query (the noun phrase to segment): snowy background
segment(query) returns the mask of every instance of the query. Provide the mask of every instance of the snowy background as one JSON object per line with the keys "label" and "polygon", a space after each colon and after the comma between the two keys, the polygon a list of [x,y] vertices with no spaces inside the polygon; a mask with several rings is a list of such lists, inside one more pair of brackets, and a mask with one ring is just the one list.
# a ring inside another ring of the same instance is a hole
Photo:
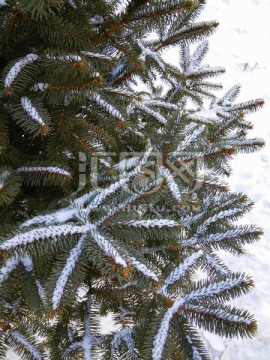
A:
{"label": "snowy background", "polygon": [[256,286],[252,293],[242,297],[235,303],[240,307],[246,308],[255,315],[259,326],[257,336],[250,340],[221,340],[217,337],[206,333],[204,335],[214,359],[231,360],[270,360],[270,221],[270,86],[270,25],[270,0],[207,0],[207,6],[201,18],[206,19],[216,19],[220,25],[215,35],[210,38],[210,49],[207,62],[213,66],[223,66],[227,71],[220,79],[226,90],[237,82],[243,86],[239,100],[244,101],[259,98],[265,98],[266,106],[259,112],[249,116],[254,125],[254,129],[250,135],[254,137],[262,137],[266,142],[266,146],[260,153],[238,156],[231,162],[234,172],[231,177],[230,184],[233,191],[246,192],[255,202],[254,209],[243,219],[243,223],[255,223],[264,229],[264,235],[261,241],[246,247],[247,251],[246,256],[236,259],[226,255],[224,258],[233,270],[245,271],[253,276]]}
{"label": "snowy background", "polygon": [[[270,297],[270,100],[270,29],[270,0],[207,0],[206,9],[202,15],[202,19],[211,20],[215,19],[221,23],[217,33],[210,38],[210,51],[206,61],[213,66],[223,66],[227,73],[218,79],[223,83],[225,90],[237,83],[242,84],[242,90],[239,100],[243,101],[258,98],[264,98],[266,102],[264,109],[250,116],[255,126],[251,136],[264,138],[267,144],[262,152],[255,154],[238,156],[231,164],[234,170],[230,182],[232,191],[246,192],[255,202],[254,210],[243,219],[244,223],[254,223],[262,227],[265,233],[261,241],[252,245],[246,246],[247,254],[241,258],[233,258],[224,254],[225,261],[235,270],[245,271],[253,276],[256,286],[252,293],[242,297],[235,303],[240,307],[245,308],[254,314],[258,321],[259,329],[255,339],[249,340],[235,339],[231,340],[221,339],[208,333],[204,332],[205,341],[212,356],[213,360],[268,360],[270,356],[270,303],[268,304]],[[112,327],[109,319],[104,319],[103,324],[104,332]],[[17,356],[10,354],[7,360],[18,360]]]}

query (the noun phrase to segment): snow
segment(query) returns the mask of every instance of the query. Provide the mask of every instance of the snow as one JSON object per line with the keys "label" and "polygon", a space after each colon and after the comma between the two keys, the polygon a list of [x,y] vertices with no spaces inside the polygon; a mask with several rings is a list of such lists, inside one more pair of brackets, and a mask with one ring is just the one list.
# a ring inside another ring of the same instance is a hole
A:
{"label": "snow", "polygon": [[72,6],[75,10],[77,7],[74,1],[72,0],[68,0],[66,1],[70,4],[71,8]]}
{"label": "snow", "polygon": [[43,91],[47,89],[49,86],[49,84],[47,83],[37,83],[35,84],[29,89],[35,92],[39,91]]}
{"label": "snow", "polygon": [[204,109],[202,108],[198,110],[193,115],[199,119],[204,118],[206,121],[206,123],[210,123],[217,124],[221,122],[219,115],[223,115],[226,116],[226,113],[223,113],[228,109],[225,109],[221,106],[220,106],[213,102],[211,105],[212,106],[208,109]]}
{"label": "snow", "polygon": [[95,16],[89,19],[89,23],[93,25],[99,25],[103,23],[104,22],[104,18],[103,17],[99,15],[95,15]]}
{"label": "snow", "polygon": [[105,238],[105,237],[98,233],[96,227],[90,225],[89,229],[93,238],[101,249],[105,252],[106,255],[113,258],[116,264],[118,264],[124,267],[128,267],[126,262],[114,247],[109,240]]}
{"label": "snow", "polygon": [[179,110],[179,106],[178,105],[166,102],[157,100],[152,100],[153,99],[149,100],[145,100],[144,103],[145,105],[150,106],[155,106],[162,107],[175,110]]}
{"label": "snow", "polygon": [[243,209],[239,208],[235,208],[233,209],[222,211],[209,218],[201,225],[197,228],[197,234],[203,234],[207,229],[209,225],[210,225],[218,220],[227,218],[231,217],[235,215],[238,215],[243,212]]}
{"label": "snow", "polygon": [[[96,226],[100,226],[105,222],[107,221],[117,213],[122,211],[124,209],[130,204],[137,200],[138,199],[144,194],[146,194],[154,188],[158,186],[162,183],[162,182],[161,178],[157,180],[152,182],[143,188],[136,194],[136,193],[133,195],[127,198],[121,203],[120,203],[115,206],[110,208],[106,215],[105,215],[101,218],[95,224]],[[134,173],[136,169],[135,170],[131,172]],[[92,204],[89,205],[92,206]]]}
{"label": "snow", "polygon": [[74,269],[83,249],[84,242],[85,240],[85,236],[83,235],[78,242],[76,246],[72,249],[65,265],[57,281],[55,288],[53,292],[52,301],[53,310],[57,309],[60,303],[61,299],[63,295],[65,286],[70,276]]}
{"label": "snow", "polygon": [[113,58],[107,55],[105,55],[101,53],[95,53],[87,51],[81,51],[80,53],[86,56],[92,57],[95,58],[99,58],[104,60],[108,60],[111,61],[112,59]]}
{"label": "snow", "polygon": [[170,322],[175,312],[178,310],[179,306],[178,305],[176,310],[172,306],[165,314],[165,315],[162,320],[157,334],[155,337],[152,350],[152,358],[155,360],[159,360],[162,358],[162,354],[163,350],[168,334]]}
{"label": "snow", "polygon": [[[6,76],[5,81],[4,80],[5,87],[10,87],[12,83],[18,75],[22,69],[23,68],[27,65],[32,63],[38,59],[39,57],[38,55],[34,54],[29,54],[23,58],[13,65]],[[3,3],[2,6],[4,5]],[[0,5],[1,7],[1,3]]]}
{"label": "snow", "polygon": [[205,127],[204,125],[199,127],[198,128],[193,130],[193,132],[184,139],[185,140],[181,142],[174,153],[172,154],[175,156],[179,155],[179,152],[186,150],[190,145],[192,142],[196,141],[198,137],[202,134],[205,129]]}
{"label": "snow", "polygon": [[92,360],[92,358],[91,354],[93,342],[92,340],[91,329],[90,314],[85,317],[84,325],[85,327],[85,333],[81,343],[81,347],[83,348],[84,352],[84,359],[87,360]]}
{"label": "snow", "polygon": [[64,236],[76,234],[84,234],[89,230],[89,226],[61,225],[63,226],[53,226],[41,228],[34,229],[24,233],[20,233],[11,238],[4,242],[0,246],[0,250],[8,250],[13,249],[20,246],[29,244],[35,241],[42,241],[46,240],[47,241],[51,238],[55,239],[61,236]]}
{"label": "snow", "polygon": [[48,224],[57,223],[55,222],[63,223],[67,221],[73,217],[77,212],[77,208],[68,208],[61,210],[57,211],[54,213],[41,216],[37,216],[33,218],[28,220],[21,225],[21,227],[25,227],[30,226],[34,224],[43,223]]}
{"label": "snow", "polygon": [[185,303],[204,297],[208,297],[221,294],[238,286],[239,285],[244,283],[248,285],[251,281],[248,278],[241,274],[235,274],[230,277],[218,282],[214,282],[204,286],[198,288],[198,289],[191,292],[186,295],[182,298],[183,303]]}
{"label": "snow", "polygon": [[34,359],[38,360],[42,360],[42,356],[40,352],[21,334],[18,331],[14,330],[12,332],[11,330],[11,335],[16,341],[24,346],[30,353],[33,357]]}
{"label": "snow", "polygon": [[207,263],[221,275],[227,275],[228,273],[228,271],[226,270],[221,266],[219,264],[215,259],[208,254],[205,254],[205,259],[206,263]]}
{"label": "snow", "polygon": [[60,168],[51,166],[47,167],[42,167],[38,166],[40,167],[26,167],[18,168],[17,171],[20,172],[37,172],[52,173],[63,176],[70,177],[71,175],[70,173]]}
{"label": "snow", "polygon": [[121,305],[119,308],[120,312],[121,310],[120,320],[125,320],[123,319],[127,316],[133,315],[137,315],[136,314],[135,312],[124,309]]}
{"label": "snow", "polygon": [[165,71],[166,70],[165,65],[163,61],[157,53],[152,51],[148,48],[143,45],[141,41],[142,40],[138,40],[138,44],[142,51],[140,58],[144,61],[147,56],[152,57],[153,60],[156,61],[156,62],[162,70],[163,71]]}
{"label": "snow", "polygon": [[185,259],[183,263],[181,263],[178,267],[173,270],[165,280],[163,286],[158,289],[158,293],[160,293],[167,297],[168,297],[167,288],[170,284],[171,285],[182,278],[185,274],[199,258],[203,255],[203,251],[201,249],[200,251],[192,253],[189,257]]}
{"label": "snow", "polygon": [[176,221],[164,219],[151,219],[147,220],[139,220],[127,222],[117,223],[120,225],[137,227],[141,227],[150,228],[157,227],[161,228],[166,227],[179,227],[179,223],[176,222]]}
{"label": "snow", "polygon": [[85,316],[84,325],[85,331],[84,335],[80,344],[84,351],[84,360],[93,360],[91,354],[93,345],[100,344],[102,340],[98,338],[91,334],[91,300],[90,295],[87,301],[88,311],[88,315]]}
{"label": "snow", "polygon": [[115,350],[118,350],[120,347],[122,342],[124,341],[128,349],[132,352],[134,352],[133,332],[133,330],[127,326],[115,333],[115,334],[112,341],[111,353],[112,357],[115,353]]}
{"label": "snow", "polygon": [[45,123],[41,117],[38,113],[37,109],[33,106],[31,100],[25,96],[21,98],[21,104],[23,108],[26,112],[33,120],[38,122],[40,125],[44,126],[45,124]]}
{"label": "snow", "polygon": [[5,181],[5,180],[10,174],[10,172],[6,170],[4,170],[4,171],[0,173],[0,190],[3,189]]}
{"label": "snow", "polygon": [[16,256],[9,258],[5,263],[0,269],[0,284],[5,280],[6,280],[10,273],[16,268],[19,263],[19,258]]}
{"label": "snow", "polygon": [[112,70],[112,71],[111,75],[114,80],[118,75],[120,75],[121,70],[123,69],[124,65],[122,62],[119,62]]}
{"label": "snow", "polygon": [[193,354],[193,360],[202,360],[202,358],[195,346],[194,346],[190,337],[191,336],[187,336],[186,338],[187,340],[190,344],[192,348]]}
{"label": "snow", "polygon": [[142,273],[145,277],[150,278],[157,282],[158,281],[158,277],[157,276],[151,269],[147,268],[147,266],[141,263],[137,260],[134,258],[129,258],[129,261],[136,270]]}
{"label": "snow", "polygon": [[167,180],[167,184],[170,191],[172,195],[178,203],[179,202],[181,201],[181,194],[179,190],[179,188],[175,181],[173,176],[172,175],[169,170],[162,166],[159,170],[162,176]]}
{"label": "snow", "polygon": [[119,163],[113,166],[114,168],[119,170],[120,171],[124,171],[128,170],[134,166],[138,164],[139,160],[139,156],[133,156],[133,157],[126,159],[121,160]]}
{"label": "snow", "polygon": [[26,271],[31,272],[33,269],[33,262],[31,258],[28,254],[25,254],[23,258],[20,258],[20,260],[24,266],[26,270]]}
{"label": "snow", "polygon": [[134,100],[127,109],[128,114],[129,113],[133,112],[135,108],[137,108],[152,116],[159,122],[162,124],[166,124],[167,122],[167,121],[160,113],[153,110],[144,104],[144,103]]}
{"label": "snow", "polygon": [[47,58],[52,60],[56,60],[70,62],[78,62],[82,61],[81,57],[77,55],[73,55],[59,56],[55,56],[47,55]]}
{"label": "snow", "polygon": [[134,176],[140,173],[142,168],[147,162],[147,161],[153,150],[153,148],[150,142],[151,141],[148,141],[146,147],[144,154],[141,159],[139,163],[134,170],[130,173],[129,172],[129,177]]}
{"label": "snow", "polygon": [[99,162],[103,165],[108,168],[111,168],[111,164],[106,160],[105,159],[99,158]]}
{"label": "snow", "polygon": [[70,324],[67,326],[68,338],[70,342],[73,342],[74,340],[74,333],[71,325]]}
{"label": "snow", "polygon": [[224,68],[220,67],[203,67],[199,69],[195,69],[190,66],[188,70],[185,71],[185,74],[190,77],[203,74],[207,74],[210,76],[215,74],[216,73],[220,72],[224,72]]}
{"label": "snow", "polygon": [[44,289],[41,284],[39,280],[36,280],[36,282],[38,293],[40,297],[40,298],[44,305],[46,304],[47,300],[46,294]]}
{"label": "snow", "polygon": [[110,104],[103,99],[102,99],[100,95],[96,93],[94,93],[88,97],[90,98],[90,99],[96,102],[99,106],[107,111],[112,117],[116,118],[121,121],[124,122],[125,120],[118,110],[116,109]]}

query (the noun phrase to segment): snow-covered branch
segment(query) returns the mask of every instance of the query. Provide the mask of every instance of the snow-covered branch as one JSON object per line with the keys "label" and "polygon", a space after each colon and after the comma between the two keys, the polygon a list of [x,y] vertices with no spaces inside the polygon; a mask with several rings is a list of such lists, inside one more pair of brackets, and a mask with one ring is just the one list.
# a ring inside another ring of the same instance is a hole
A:
{"label": "snow-covered branch", "polygon": [[38,59],[39,57],[38,55],[34,54],[29,54],[14,64],[9,71],[5,78],[4,85],[5,83],[5,87],[10,87],[15,79],[19,74],[23,68],[27,65],[32,63]]}

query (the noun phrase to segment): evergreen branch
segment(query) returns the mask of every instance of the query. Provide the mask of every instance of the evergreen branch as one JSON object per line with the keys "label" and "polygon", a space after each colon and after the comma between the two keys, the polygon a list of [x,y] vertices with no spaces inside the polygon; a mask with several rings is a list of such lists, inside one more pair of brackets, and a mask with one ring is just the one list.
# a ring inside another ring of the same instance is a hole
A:
{"label": "evergreen branch", "polygon": [[94,58],[103,60],[111,62],[114,59],[111,56],[105,55],[101,53],[95,53],[87,51],[81,51],[80,53],[85,56],[90,58]]}
{"label": "evergreen branch", "polygon": [[146,196],[147,196],[149,192],[153,191],[154,188],[161,185],[163,181],[160,179],[155,181],[154,181],[142,189],[139,193],[132,196],[128,198],[124,201],[111,209],[106,215],[99,220],[96,224],[98,227],[102,227],[114,217],[118,215],[123,211],[125,210],[125,208],[133,203],[142,199]]}
{"label": "evergreen branch", "polygon": [[218,178],[213,178],[215,179],[209,178],[210,179],[205,178],[207,179],[189,179],[189,181],[195,185],[199,183],[201,187],[202,186],[212,189],[215,191],[217,190],[223,192],[227,192],[229,191],[229,187],[227,183],[223,182]]}
{"label": "evergreen branch", "polygon": [[191,270],[193,265],[201,258],[203,254],[203,253],[202,249],[196,253],[195,252],[185,259],[183,263],[182,263],[173,270],[165,280],[163,285],[158,289],[157,293],[164,295],[166,297],[168,297],[167,287],[173,284],[177,281],[181,279],[186,273],[186,272]]}
{"label": "evergreen branch", "polygon": [[90,148],[91,147],[87,144],[75,134],[72,134],[71,137],[77,142],[88,152],[98,160],[104,167],[109,174],[113,174],[113,172],[111,168],[106,165],[108,164],[102,161],[104,159],[100,159],[100,157],[96,155],[96,152]]}
{"label": "evergreen branch", "polygon": [[128,112],[134,111],[132,110],[135,108],[137,108],[142,111],[152,116],[162,124],[166,125],[167,121],[160,113],[153,110],[147,106],[145,105],[141,102],[133,101],[133,102],[130,106],[128,110]]}
{"label": "evergreen branch", "polygon": [[46,87],[46,90],[75,90],[82,89],[93,86],[95,84],[100,84],[102,81],[100,77],[97,77],[92,80],[93,81],[83,83],[81,84],[67,85],[59,86],[55,86],[49,85],[51,86]]}
{"label": "evergreen branch", "polygon": [[199,154],[196,156],[190,156],[189,158],[185,159],[179,160],[172,165],[180,165],[182,164],[191,162],[195,160],[206,159],[213,157],[222,156],[220,155],[226,156],[230,156],[236,153],[236,149],[232,147],[229,146],[221,150],[215,150],[217,149],[210,150],[201,155]]}
{"label": "evergreen branch", "polygon": [[38,360],[42,360],[42,355],[39,350],[26,339],[20,332],[16,330],[12,330],[10,333],[10,335],[16,342],[20,344],[32,355],[34,359]]}
{"label": "evergreen branch", "polygon": [[236,111],[240,111],[243,113],[247,114],[251,112],[255,112],[256,111],[264,106],[264,99],[255,99],[257,100],[252,100],[245,103],[237,104],[239,105],[234,105],[229,108],[229,111],[233,111],[232,112]]}
{"label": "evergreen branch", "polygon": [[5,38],[11,31],[15,29],[17,24],[21,18],[22,16],[22,14],[15,10],[11,11],[14,15],[7,23],[4,30],[0,35],[0,43],[3,43]]}
{"label": "evergreen branch", "polygon": [[[191,336],[188,335],[187,337],[186,335],[186,339],[187,341],[190,345],[192,350],[193,360],[202,360],[204,359],[201,355],[199,347],[198,349],[197,347],[192,340]],[[206,360],[208,358],[207,356]]]}
{"label": "evergreen branch", "polygon": [[231,208],[233,209],[221,211],[213,216],[210,217],[203,222],[203,224],[199,225],[196,232],[196,237],[197,235],[199,236],[203,234],[211,224],[220,220],[222,220],[226,218],[231,218],[231,217],[239,215],[241,212],[242,214],[243,209],[239,208]]}
{"label": "evergreen branch", "polygon": [[203,285],[203,283],[195,290],[191,291],[179,299],[174,301],[172,306],[167,310],[161,322],[153,343],[152,355],[155,360],[160,360],[162,357],[163,350],[167,339],[171,320],[175,314],[177,314],[180,308],[187,303],[202,298],[207,298],[213,296],[217,296],[217,297],[228,294],[229,291],[233,290],[238,294],[241,290],[245,292],[252,284],[251,280],[243,275],[237,274],[220,282],[215,282],[208,284]]}
{"label": "evergreen branch", "polygon": [[181,194],[178,186],[174,179],[169,170],[164,167],[160,167],[159,170],[161,175],[166,179],[168,187],[172,195],[177,202],[181,202]]}
{"label": "evergreen branch", "polygon": [[[190,305],[179,307],[179,311],[185,316],[187,314],[191,321],[199,324],[203,323],[205,328],[212,331],[214,330],[220,335],[232,337],[230,329],[234,328],[239,333],[243,336],[244,334],[250,336],[254,335],[257,329],[256,321],[251,317],[248,313],[233,309],[227,306],[214,306],[208,307],[192,305]],[[223,325],[220,327],[217,325],[221,323]],[[214,320],[212,321],[210,326],[210,320]]]}
{"label": "evergreen branch", "polygon": [[5,78],[4,83],[4,84],[6,88],[10,88],[14,80],[18,75],[23,68],[29,64],[31,64],[36,61],[38,60],[39,56],[35,54],[28,54],[27,56],[21,59],[14,64],[9,71]]}
{"label": "evergreen branch", "polygon": [[17,175],[17,174],[6,169],[5,169],[1,171],[1,167],[0,169],[0,207],[6,206],[9,204],[11,204],[19,193],[21,189],[21,176]]}
{"label": "evergreen branch", "polygon": [[[5,357],[7,346],[24,358],[83,358],[88,359],[185,359],[210,360],[194,326],[225,336],[253,336],[256,326],[253,317],[246,312],[222,304],[248,292],[254,283],[246,274],[233,274],[214,252],[221,249],[241,255],[245,244],[256,241],[263,232],[255,226],[241,226],[233,224],[250,209],[253,203],[245,195],[228,192],[227,184],[220,177],[231,172],[228,162],[233,153],[258,151],[264,144],[261,139],[248,139],[247,134],[252,125],[244,116],[264,105],[261,99],[234,104],[240,88],[237,84],[219,100],[214,92],[222,86],[211,80],[224,69],[202,64],[209,46],[204,40],[193,52],[189,44],[205,38],[215,30],[217,22],[196,22],[207,1],[197,0],[148,1],[144,0],[106,1],[53,0],[27,1],[3,0],[0,6],[0,61],[2,88],[0,92],[0,217],[1,226],[0,297],[0,338],[0,358]],[[86,187],[77,186],[77,179],[83,169],[79,151],[102,164],[101,172],[94,175],[98,183],[97,188],[86,174]],[[100,317],[110,312],[122,326],[121,330],[101,338]],[[179,67],[169,65],[163,60],[162,51],[170,46],[180,46]],[[199,269],[205,273],[205,280],[194,283],[192,273]],[[120,157],[116,163],[99,153]],[[128,159],[120,160],[122,152],[130,152]],[[152,159],[164,159],[163,165]]]}
{"label": "evergreen branch", "polygon": [[114,260],[115,264],[119,264],[125,268],[127,267],[127,263],[119,253],[116,248],[112,245],[110,241],[101,235],[97,230],[96,226],[89,226],[89,230],[93,238],[98,245],[104,252],[105,254]]}
{"label": "evergreen branch", "polygon": [[129,92],[124,89],[120,88],[111,88],[107,87],[109,88],[104,88],[103,91],[118,95],[124,98],[133,99],[137,101],[141,101],[142,99],[134,94],[133,92]]}
{"label": "evergreen branch", "polygon": [[151,269],[147,268],[147,266],[143,264],[139,261],[132,257],[128,257],[130,258],[128,260],[132,267],[134,267],[137,271],[141,273],[147,278],[153,282],[157,284],[158,284],[158,277]]}
{"label": "evergreen branch", "polygon": [[254,284],[250,278],[244,274],[232,274],[224,280],[208,283],[210,282],[201,282],[198,284],[198,288],[190,291],[180,299],[175,301],[174,305],[176,307],[180,304],[179,308],[183,304],[190,303],[191,301],[198,300],[204,298],[211,297],[219,299],[226,299],[232,297],[236,297],[243,293],[247,293]]}
{"label": "evergreen branch", "polygon": [[18,256],[14,256],[10,258],[6,260],[6,262],[0,269],[0,284],[7,279],[9,275],[18,265],[20,261],[19,257]]}
{"label": "evergreen branch", "polygon": [[[242,226],[234,229],[219,233],[212,233],[199,236],[198,234],[205,230],[205,227],[210,225],[213,222],[217,221],[218,219],[227,215],[231,216],[233,213],[223,213],[218,216],[210,218],[201,226],[199,232],[197,232],[195,236],[187,240],[183,240],[183,246],[192,246],[199,243],[210,244],[213,242],[218,242],[222,241],[226,239],[235,239],[236,242],[238,238],[242,240],[242,241],[246,240],[246,241],[255,239],[261,235],[262,235],[262,230],[259,228],[251,226]],[[234,209],[236,215],[241,209]]]}
{"label": "evergreen branch", "polygon": [[77,215],[78,211],[79,208],[89,201],[92,197],[98,195],[96,194],[100,192],[100,189],[96,189],[92,191],[77,198],[67,207],[48,214],[43,215],[39,215],[29,220],[28,220],[21,224],[21,228],[44,223],[47,225],[57,223],[63,223],[73,218]]}
{"label": "evergreen branch", "polygon": [[130,63],[134,65],[139,72],[144,72],[144,68],[142,66],[139,62],[139,61],[134,58],[123,46],[113,38],[111,37],[109,37],[110,41],[113,43],[114,47],[126,57],[130,62]]}
{"label": "evergreen branch", "polygon": [[95,43],[99,43],[100,41],[105,39],[106,37],[110,37],[111,35],[115,33],[121,28],[128,23],[133,13],[142,7],[147,3],[147,0],[140,0],[135,2],[131,5],[136,5],[132,7],[134,8],[129,9],[131,10],[125,14],[124,15],[121,20],[114,24],[109,28],[107,29],[102,33],[91,39],[91,42]]}
{"label": "evergreen branch", "polygon": [[79,258],[83,250],[83,248],[86,236],[82,235],[77,244],[71,251],[66,263],[58,279],[53,292],[52,301],[53,310],[57,309],[60,303],[62,296],[63,295],[65,286],[74,269]]}
{"label": "evergreen branch", "polygon": [[85,48],[87,49],[89,46],[89,42],[85,40],[82,36],[83,35],[75,32],[74,25],[72,30],[68,30],[68,24],[60,18],[56,19],[56,17],[52,17],[51,16],[50,21],[43,19],[41,19],[37,22],[36,23],[40,33],[45,29],[49,29],[51,32],[55,31],[55,35],[59,37],[59,34],[63,36],[63,40],[69,40],[69,43],[72,39],[73,40],[74,48],[80,50],[80,51]]}
{"label": "evergreen branch", "polygon": [[117,109],[116,109],[110,104],[102,98],[101,97],[99,94],[95,93],[94,93],[89,96],[89,97],[92,101],[96,102],[102,109],[106,110],[107,113],[119,122],[123,122],[125,121],[123,117]]}
{"label": "evergreen branch", "polygon": [[156,17],[162,17],[174,14],[176,12],[192,9],[194,5],[193,1],[187,0],[185,1],[181,1],[181,4],[176,5],[172,7],[171,8],[171,4],[167,3],[163,4],[159,4],[159,7],[155,8],[156,7],[152,5],[147,8],[144,9],[137,12],[132,18],[133,22],[135,20],[140,20],[152,19]]}
{"label": "evergreen branch", "polygon": [[144,228],[151,228],[155,227],[162,228],[179,228],[180,224],[177,222],[172,220],[160,219],[150,219],[148,220],[134,220],[127,222],[121,222],[113,223],[112,226],[116,226],[114,225],[121,226],[126,226]]}
{"label": "evergreen branch", "polygon": [[114,333],[113,339],[111,343],[111,358],[114,359],[118,350],[120,350],[121,343],[124,342],[129,350],[130,354],[134,360],[138,359],[138,358],[135,351],[134,338],[133,340],[134,334],[134,330],[127,326],[126,326]]}
{"label": "evergreen branch", "polygon": [[212,254],[205,253],[204,255],[204,259],[207,265],[209,265],[214,272],[217,273],[222,276],[228,275],[229,271],[230,272],[228,268],[224,265],[216,255]]}
{"label": "evergreen branch", "polygon": [[18,247],[25,246],[34,242],[47,240],[51,238],[56,239],[62,236],[74,235],[78,235],[85,234],[89,230],[89,226],[85,225],[79,226],[70,225],[66,224],[67,225],[55,226],[51,226],[43,228],[39,228],[35,229],[22,233],[16,235],[4,242],[0,246],[0,250],[6,251],[19,248]]}
{"label": "evergreen branch", "polygon": [[186,41],[190,39],[194,40],[212,33],[218,25],[218,23],[216,22],[204,22],[204,23],[186,26],[186,27],[177,33],[176,33],[161,41],[159,45],[153,51],[157,52],[166,47],[178,43],[182,40]]}

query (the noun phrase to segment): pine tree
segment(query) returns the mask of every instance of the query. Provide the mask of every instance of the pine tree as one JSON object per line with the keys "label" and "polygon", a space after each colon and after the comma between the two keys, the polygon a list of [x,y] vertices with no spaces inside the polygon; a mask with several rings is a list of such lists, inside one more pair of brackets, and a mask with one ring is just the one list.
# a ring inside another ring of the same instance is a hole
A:
{"label": "pine tree", "polygon": [[[0,358],[5,359],[7,349],[11,348],[24,359],[165,359],[210,359],[198,331],[199,327],[226,337],[255,335],[256,322],[250,313],[227,304],[232,299],[250,291],[254,283],[246,273],[233,273],[223,262],[218,253],[220,249],[239,255],[243,254],[245,244],[258,240],[262,232],[256,225],[237,225],[236,221],[252,208],[252,203],[246,194],[231,192],[224,178],[232,173],[228,162],[234,154],[254,152],[263,146],[263,140],[246,138],[252,125],[244,116],[259,109],[264,103],[261,99],[234,104],[241,87],[235,85],[221,98],[215,94],[223,86],[210,80],[224,72],[224,68],[205,66],[203,62],[208,50],[207,38],[217,27],[216,21],[202,22],[197,20],[205,5],[205,0],[125,0],[67,0],[1,0],[0,5],[0,223],[1,229],[0,252]],[[115,330],[105,336],[101,334],[100,317],[110,313],[114,316]],[[164,52],[171,47],[179,51],[179,66],[172,66],[164,60]],[[198,270],[203,274],[198,282]]]}

